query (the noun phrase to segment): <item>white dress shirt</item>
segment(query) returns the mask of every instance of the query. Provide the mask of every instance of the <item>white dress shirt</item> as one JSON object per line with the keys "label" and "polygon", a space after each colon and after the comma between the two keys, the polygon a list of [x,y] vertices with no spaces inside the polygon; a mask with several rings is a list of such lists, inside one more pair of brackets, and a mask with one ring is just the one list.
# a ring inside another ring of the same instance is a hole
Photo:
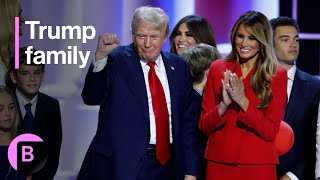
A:
{"label": "white dress shirt", "polygon": [[288,80],[287,87],[287,95],[288,101],[286,102],[289,102],[289,100],[291,92],[294,79],[297,67],[296,69],[296,65],[294,65],[291,69],[287,71]]}
{"label": "white dress shirt", "polygon": [[[156,62],[155,69],[155,71],[161,83],[164,90],[169,115],[170,135],[170,142],[171,144],[173,142],[172,135],[171,110],[171,102],[169,86],[165,67],[161,55],[160,55],[155,62]],[[156,132],[155,117],[152,104],[152,99],[150,89],[149,87],[148,74],[150,67],[148,66],[146,61],[140,60],[140,62],[143,72],[146,86],[149,111],[150,125],[150,144],[156,144]],[[93,68],[93,72],[98,72],[100,71],[106,66],[107,62],[107,57],[104,59],[100,60],[96,62],[94,58],[92,65],[94,66]]]}
{"label": "white dress shirt", "polygon": [[[290,97],[293,83],[295,74],[296,72],[296,65],[294,65],[291,69],[287,71],[288,80],[287,87],[287,95],[288,101],[286,102],[289,102]],[[291,178],[291,180],[299,180],[293,173],[289,171],[290,172],[288,172],[285,174]]]}
{"label": "white dress shirt", "polygon": [[26,113],[26,110],[24,106],[29,103],[33,104],[31,106],[31,111],[33,115],[34,116],[35,116],[35,112],[38,98],[38,94],[30,101],[25,100],[25,98],[23,97],[21,92],[17,89],[16,90],[16,95],[20,110],[22,117],[23,119]]}

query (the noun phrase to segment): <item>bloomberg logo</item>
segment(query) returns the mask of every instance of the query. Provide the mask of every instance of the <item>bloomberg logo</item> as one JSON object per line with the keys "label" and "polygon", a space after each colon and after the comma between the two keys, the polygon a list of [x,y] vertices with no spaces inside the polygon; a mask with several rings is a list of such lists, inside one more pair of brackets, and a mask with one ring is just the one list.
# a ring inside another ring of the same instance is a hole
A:
{"label": "bloomberg logo", "polygon": [[10,143],[10,145],[8,151],[8,158],[11,165],[14,169],[20,172],[25,173],[29,175],[34,173],[37,172],[42,169],[46,162],[48,158],[47,149],[45,142],[38,136],[33,134],[23,134],[18,136]]}

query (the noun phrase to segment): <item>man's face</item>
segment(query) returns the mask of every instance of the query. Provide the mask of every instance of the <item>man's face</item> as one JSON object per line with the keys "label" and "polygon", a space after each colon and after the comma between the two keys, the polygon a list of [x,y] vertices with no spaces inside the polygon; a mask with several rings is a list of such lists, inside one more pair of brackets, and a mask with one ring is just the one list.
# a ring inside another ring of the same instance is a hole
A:
{"label": "man's face", "polygon": [[167,37],[164,33],[163,31],[153,28],[152,28],[148,22],[140,22],[135,30],[132,35],[133,41],[135,45],[136,50],[140,58],[147,61],[155,61],[158,57],[159,56],[163,46],[167,39]]}
{"label": "man's face", "polygon": [[280,63],[289,64],[289,65],[293,65],[295,60],[298,58],[299,52],[299,36],[297,30],[292,26],[280,26],[275,29],[274,40],[274,47],[277,58]]}
{"label": "man's face", "polygon": [[20,68],[17,71],[17,75],[12,72],[10,73],[10,77],[12,81],[16,86],[18,89],[26,99],[27,100],[31,100],[37,93],[39,89],[44,76],[44,71],[42,66],[33,66],[22,64],[20,64]]}

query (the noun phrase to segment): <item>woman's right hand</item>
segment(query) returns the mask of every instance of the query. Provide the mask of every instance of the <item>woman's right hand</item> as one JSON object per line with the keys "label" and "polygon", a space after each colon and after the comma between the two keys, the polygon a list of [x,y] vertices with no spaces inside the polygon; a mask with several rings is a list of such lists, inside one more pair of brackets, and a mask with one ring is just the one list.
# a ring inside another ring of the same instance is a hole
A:
{"label": "woman's right hand", "polygon": [[229,80],[231,76],[231,72],[230,70],[226,70],[228,71],[224,72],[224,79],[221,80],[223,86],[222,87],[222,93],[223,99],[221,103],[219,105],[219,110],[218,110],[220,115],[222,116],[227,110],[229,106],[232,102],[232,101],[228,93],[226,87],[227,89],[227,85],[229,82]]}
{"label": "woman's right hand", "polygon": [[228,71],[224,72],[224,80],[222,80],[223,87],[222,88],[223,100],[222,102],[227,106],[229,106],[232,102],[232,101],[228,92],[227,91],[227,85],[229,82],[231,76],[231,72],[230,70],[226,70]]}

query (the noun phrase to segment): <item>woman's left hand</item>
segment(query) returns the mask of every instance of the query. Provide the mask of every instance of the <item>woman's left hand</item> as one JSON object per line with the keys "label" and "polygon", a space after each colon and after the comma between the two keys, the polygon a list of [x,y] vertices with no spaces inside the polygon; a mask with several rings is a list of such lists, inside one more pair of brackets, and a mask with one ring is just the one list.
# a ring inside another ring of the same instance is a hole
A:
{"label": "woman's left hand", "polygon": [[231,73],[231,78],[230,76],[229,82],[227,85],[227,91],[229,94],[232,100],[236,102],[245,112],[248,106],[248,102],[249,102],[245,95],[244,90],[243,80],[242,77],[240,79],[235,73]]}

